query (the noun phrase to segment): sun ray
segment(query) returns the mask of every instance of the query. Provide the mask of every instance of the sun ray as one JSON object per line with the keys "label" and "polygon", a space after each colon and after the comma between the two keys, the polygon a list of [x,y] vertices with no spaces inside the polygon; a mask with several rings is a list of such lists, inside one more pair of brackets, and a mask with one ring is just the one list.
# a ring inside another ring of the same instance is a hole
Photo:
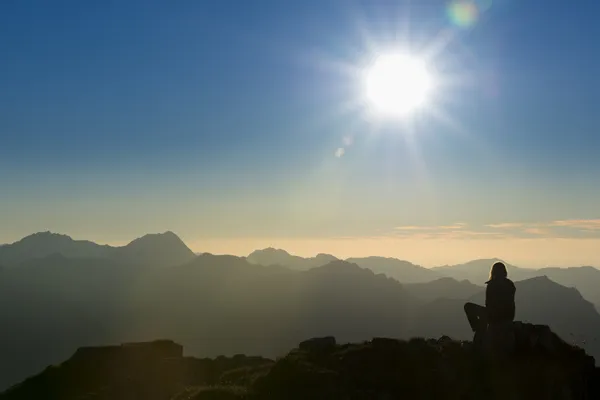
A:
{"label": "sun ray", "polygon": [[396,35],[395,40],[399,40],[399,38],[408,43],[410,43],[411,39],[410,35],[411,33],[411,19],[410,17],[412,0],[404,0],[402,4],[399,4],[397,14],[395,18],[401,28],[400,30],[396,25],[395,31]]}
{"label": "sun ray", "polygon": [[[364,18],[364,13],[360,11],[360,6],[356,2],[354,7],[350,6],[351,7],[344,7],[344,9],[350,13],[351,23],[353,24],[360,39],[360,44],[364,50],[368,53],[374,53],[377,47],[376,45],[377,41],[372,34],[367,22],[367,18]],[[347,2],[343,4],[347,6]]]}
{"label": "sun ray", "polygon": [[445,29],[439,31],[435,39],[427,46],[425,51],[422,53],[422,57],[429,62],[436,60],[439,55],[443,52],[451,42],[455,39],[456,35],[455,31],[450,29]]}
{"label": "sun ray", "polygon": [[455,133],[464,138],[469,137],[470,135],[468,130],[458,121],[450,116],[443,108],[431,104],[427,111],[430,115],[438,121],[442,123],[447,127],[451,129],[451,132]]}

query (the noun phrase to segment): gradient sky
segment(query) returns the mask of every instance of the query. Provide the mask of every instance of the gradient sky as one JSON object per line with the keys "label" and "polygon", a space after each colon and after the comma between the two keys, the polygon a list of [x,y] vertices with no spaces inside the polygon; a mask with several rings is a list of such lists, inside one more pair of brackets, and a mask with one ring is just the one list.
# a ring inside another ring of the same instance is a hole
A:
{"label": "gradient sky", "polygon": [[[357,1],[332,0],[106,1],[93,3],[79,1],[5,0],[0,5],[0,243],[13,241],[36,231],[49,230],[106,243],[124,243],[147,232],[175,231],[195,250],[244,254],[256,247],[277,246],[305,255],[328,251],[341,256],[375,254],[401,257],[428,265],[491,256],[529,265],[600,264],[600,115],[600,45],[600,3],[590,0],[576,2],[497,0],[484,9],[485,0],[475,1],[480,13],[460,15],[441,0]],[[396,47],[431,56],[428,63],[446,83],[437,89],[431,106],[405,124],[376,121],[366,116],[359,72],[377,53]]]}

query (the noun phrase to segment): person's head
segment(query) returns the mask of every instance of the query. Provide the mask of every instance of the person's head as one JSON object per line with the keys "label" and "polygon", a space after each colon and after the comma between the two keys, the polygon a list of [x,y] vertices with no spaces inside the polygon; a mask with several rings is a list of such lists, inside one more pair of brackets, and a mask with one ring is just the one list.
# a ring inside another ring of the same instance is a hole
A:
{"label": "person's head", "polygon": [[493,281],[491,280],[506,278],[507,276],[507,270],[505,264],[501,262],[495,262],[491,268],[490,273],[489,281]]}

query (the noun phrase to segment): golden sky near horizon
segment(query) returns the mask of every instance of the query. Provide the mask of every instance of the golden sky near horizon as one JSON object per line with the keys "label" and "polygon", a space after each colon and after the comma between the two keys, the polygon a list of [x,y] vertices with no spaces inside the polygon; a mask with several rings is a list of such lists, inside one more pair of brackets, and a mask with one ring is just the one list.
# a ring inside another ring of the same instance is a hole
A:
{"label": "golden sky near horizon", "polygon": [[441,265],[462,263],[473,259],[498,257],[513,265],[535,268],[549,266],[565,267],[587,265],[600,266],[600,239],[546,238],[474,239],[435,239],[372,237],[374,238],[286,239],[251,238],[247,239],[205,239],[188,243],[195,251],[244,256],[256,249],[269,247],[282,248],[293,254],[306,257],[313,256],[319,253],[329,253],[341,258],[368,256],[381,256],[398,258],[429,267]]}
{"label": "golden sky near horizon", "polygon": [[[102,235],[91,227],[75,231],[69,230],[54,232],[66,234],[77,240],[90,240],[100,244],[123,245],[144,234],[172,230],[194,251],[245,256],[255,250],[269,247],[280,248],[298,256],[311,257],[319,253],[328,253],[340,258],[378,256],[399,258],[427,267],[459,263],[482,258],[500,258],[513,265],[535,268],[549,266],[565,267],[587,265],[600,266],[600,219],[572,219],[533,223],[517,222],[500,222],[481,225],[476,225],[459,222],[446,225],[429,226],[419,225],[398,226],[369,235],[340,236],[323,234],[319,236],[297,235],[268,236],[264,235],[228,236],[218,235],[212,236],[203,232],[197,233],[192,230],[181,232],[163,226],[137,232],[128,231],[119,233],[118,238],[111,234]],[[0,236],[0,243],[13,243],[29,233],[16,237]]]}

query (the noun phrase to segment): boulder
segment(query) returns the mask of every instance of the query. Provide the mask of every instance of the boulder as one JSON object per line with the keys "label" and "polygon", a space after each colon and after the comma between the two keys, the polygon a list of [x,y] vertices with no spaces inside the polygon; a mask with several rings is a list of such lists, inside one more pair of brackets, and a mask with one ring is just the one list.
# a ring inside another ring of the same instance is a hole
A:
{"label": "boulder", "polygon": [[585,351],[576,346],[567,343],[556,334],[546,325],[538,325],[516,321],[503,324],[490,325],[485,332],[476,334],[474,341],[487,355],[503,358],[512,356],[517,357],[534,355],[549,358],[560,359],[564,357],[586,357],[593,367],[594,363],[594,358],[585,354]]}
{"label": "boulder", "polygon": [[331,336],[323,337],[309,339],[300,343],[299,345],[299,349],[310,353],[325,353],[334,350],[336,346],[336,341],[335,337]]}

